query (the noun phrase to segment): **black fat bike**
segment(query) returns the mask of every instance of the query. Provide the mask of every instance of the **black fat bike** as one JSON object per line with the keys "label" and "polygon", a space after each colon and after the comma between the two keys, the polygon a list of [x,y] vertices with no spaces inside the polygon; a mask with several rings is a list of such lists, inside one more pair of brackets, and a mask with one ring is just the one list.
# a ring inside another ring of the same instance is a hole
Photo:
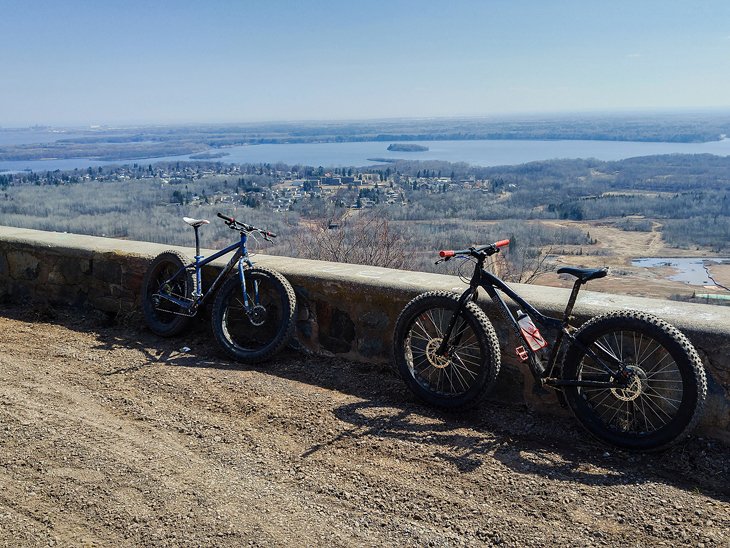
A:
{"label": "black fat bike", "polygon": [[[571,314],[581,287],[589,281],[606,276],[608,269],[559,268],[557,272],[575,277],[575,282],[562,318],[549,317],[539,312],[498,277],[484,269],[485,260],[510,243],[507,239],[492,244],[455,251],[441,251],[439,262],[458,257],[475,262],[469,286],[461,295],[441,291],[427,292],[413,299],[400,314],[394,331],[394,356],[399,372],[415,395],[428,404],[448,409],[461,410],[475,406],[495,383],[501,364],[499,341],[490,320],[476,302],[478,289],[483,288],[511,327],[521,345],[516,350],[518,357],[526,363],[539,386],[557,390],[560,401],[566,403],[582,426],[601,441],[623,448],[644,451],[665,448],[689,433],[699,419],[705,402],[707,390],[706,374],[695,348],[678,329],[651,314],[630,310],[615,311],[592,318],[577,329],[571,323]],[[513,314],[499,292],[508,295],[521,309]],[[556,334],[551,342],[545,340],[531,319],[545,330]]]}
{"label": "black fat bike", "polygon": [[[249,234],[258,234],[267,240],[277,236],[273,233],[241,222],[218,213],[228,227],[239,232],[240,237],[238,241],[206,258],[200,254],[199,228],[210,221],[203,219],[183,218],[185,222],[193,227],[195,232],[196,250],[194,262],[175,250],[163,252],[153,260],[144,278],[142,290],[142,303],[145,320],[150,330],[161,336],[170,337],[182,332],[209,296],[216,294],[211,314],[212,330],[219,345],[232,358],[245,363],[256,363],[266,360],[284,347],[293,332],[296,309],[295,293],[289,282],[279,273],[269,269],[254,266],[250,259],[247,244]],[[232,257],[207,290],[203,291],[202,267],[231,252]]]}

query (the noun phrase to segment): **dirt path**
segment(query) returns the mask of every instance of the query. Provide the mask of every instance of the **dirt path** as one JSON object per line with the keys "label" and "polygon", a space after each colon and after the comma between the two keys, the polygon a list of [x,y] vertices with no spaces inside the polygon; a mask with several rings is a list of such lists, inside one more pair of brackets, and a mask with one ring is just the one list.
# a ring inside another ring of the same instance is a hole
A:
{"label": "dirt path", "polygon": [[730,448],[695,438],[659,456],[631,455],[594,444],[568,419],[543,420],[522,409],[490,402],[467,418],[447,418],[415,404],[398,379],[386,371],[340,361],[289,354],[262,369],[243,368],[219,359],[204,328],[185,338],[166,342],[134,328],[103,327],[96,319],[54,312],[44,320],[24,310],[0,309],[0,546],[227,546],[324,545],[365,546],[554,545],[593,546],[658,545],[726,546],[730,540]]}

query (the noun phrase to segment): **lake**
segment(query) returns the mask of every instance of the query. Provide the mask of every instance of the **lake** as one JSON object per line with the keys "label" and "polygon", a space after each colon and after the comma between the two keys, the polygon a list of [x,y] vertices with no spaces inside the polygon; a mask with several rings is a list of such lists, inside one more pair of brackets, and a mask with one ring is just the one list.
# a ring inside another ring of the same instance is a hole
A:
{"label": "lake", "polygon": [[[703,143],[672,143],[580,140],[472,140],[424,141],[408,142],[428,147],[429,151],[417,152],[405,152],[387,151],[390,142],[317,143],[295,144],[271,144],[236,146],[223,149],[228,155],[212,161],[228,163],[283,163],[330,167],[374,165],[374,159],[438,160],[452,162],[464,162],[479,166],[516,165],[534,161],[560,159],[593,158],[606,161],[626,159],[632,157],[679,153],[686,154],[711,154],[722,156],[730,156],[730,139]],[[190,161],[190,155],[183,155],[118,161],[92,161],[85,159],[22,161],[10,161],[0,162],[0,171],[19,171],[29,169],[35,171],[62,169],[84,169],[90,166],[139,163],[144,164],[160,161]]]}

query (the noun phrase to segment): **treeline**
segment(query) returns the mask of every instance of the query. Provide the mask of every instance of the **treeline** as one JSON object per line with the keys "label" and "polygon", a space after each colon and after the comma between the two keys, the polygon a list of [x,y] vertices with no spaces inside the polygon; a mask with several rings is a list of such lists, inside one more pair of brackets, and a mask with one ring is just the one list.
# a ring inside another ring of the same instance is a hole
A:
{"label": "treeline", "polygon": [[717,112],[640,115],[596,115],[526,116],[518,118],[482,117],[435,119],[405,119],[350,122],[278,123],[164,127],[74,129],[74,137],[56,140],[57,135],[48,134],[48,143],[0,146],[0,160],[31,160],[50,157],[61,158],[91,158],[112,160],[197,153],[234,145],[327,142],[469,140],[484,139],[641,141],[664,142],[704,142],[718,140],[720,136],[730,134],[730,111]]}

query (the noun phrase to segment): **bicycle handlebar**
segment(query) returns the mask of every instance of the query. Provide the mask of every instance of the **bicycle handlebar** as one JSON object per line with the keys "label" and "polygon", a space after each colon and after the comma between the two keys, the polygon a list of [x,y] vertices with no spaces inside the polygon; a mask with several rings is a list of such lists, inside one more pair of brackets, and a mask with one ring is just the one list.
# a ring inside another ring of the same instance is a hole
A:
{"label": "bicycle handlebar", "polygon": [[247,232],[258,232],[265,237],[269,237],[274,238],[278,236],[275,233],[246,224],[236,220],[223,214],[218,211],[217,216],[225,221],[228,226],[232,229],[241,230]]}
{"label": "bicycle handlebar", "polygon": [[504,239],[491,244],[471,247],[467,249],[457,250],[443,250],[439,251],[439,256],[445,260],[458,255],[469,255],[477,258],[482,255],[489,256],[499,252],[499,248],[509,245],[510,241],[509,239]]}

